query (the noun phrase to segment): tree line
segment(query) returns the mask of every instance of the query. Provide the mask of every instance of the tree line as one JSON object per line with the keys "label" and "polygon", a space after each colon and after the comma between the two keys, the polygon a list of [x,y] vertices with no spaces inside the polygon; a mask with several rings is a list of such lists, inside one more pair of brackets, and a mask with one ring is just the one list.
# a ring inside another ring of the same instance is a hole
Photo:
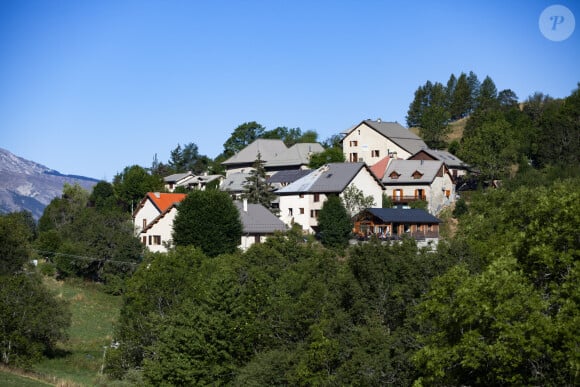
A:
{"label": "tree line", "polygon": [[[480,83],[476,74],[471,71],[468,75],[461,73],[457,78],[453,73],[446,84],[428,81],[417,89],[407,114],[407,123],[409,127],[418,127],[422,137],[428,146],[434,148],[446,148],[469,164],[482,180],[494,180],[508,177],[516,165],[531,164],[538,168],[550,165],[567,165],[580,161],[580,132],[578,120],[580,109],[580,90],[577,86],[570,95],[562,99],[555,99],[540,92],[536,92],[520,103],[516,94],[509,89],[499,91],[489,75]],[[447,141],[451,122],[461,118],[466,118],[465,128],[462,137],[451,142]]]}

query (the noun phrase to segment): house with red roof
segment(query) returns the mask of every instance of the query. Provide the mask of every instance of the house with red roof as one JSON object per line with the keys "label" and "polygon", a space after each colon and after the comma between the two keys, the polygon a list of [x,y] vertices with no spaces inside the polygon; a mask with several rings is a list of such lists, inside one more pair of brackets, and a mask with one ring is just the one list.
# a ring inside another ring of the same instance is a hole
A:
{"label": "house with red roof", "polygon": [[172,230],[171,210],[175,211],[175,206],[185,198],[187,194],[172,193],[148,192],[138,205],[133,214],[133,218],[136,236],[137,234],[142,242],[149,247],[153,251],[159,251],[155,246],[162,246],[164,242],[170,241]]}

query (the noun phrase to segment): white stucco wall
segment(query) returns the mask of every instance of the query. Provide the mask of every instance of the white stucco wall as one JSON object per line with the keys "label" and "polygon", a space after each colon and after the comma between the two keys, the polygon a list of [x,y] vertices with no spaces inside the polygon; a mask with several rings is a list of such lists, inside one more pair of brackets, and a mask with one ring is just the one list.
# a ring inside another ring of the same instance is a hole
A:
{"label": "white stucco wall", "polygon": [[138,235],[143,228],[144,219],[147,225],[161,213],[153,203],[148,196],[143,206],[143,207],[136,211],[134,218],[135,234]]}
{"label": "white stucco wall", "polygon": [[[354,186],[363,192],[364,196],[372,196],[374,200],[374,207],[382,207],[382,197],[383,189],[381,186],[366,168],[363,168],[351,182],[349,186]],[[340,196],[342,197],[342,193]]]}
{"label": "white stucco wall", "polygon": [[[147,238],[146,245],[149,250],[153,252],[167,252],[166,244],[171,244],[172,240],[173,223],[176,215],[177,211],[176,207],[172,207],[167,213],[148,229],[146,231],[139,234],[139,237],[142,242],[144,236]],[[161,244],[158,245],[154,244],[149,244],[149,236],[154,236],[157,235],[161,237]]]}
{"label": "white stucco wall", "polygon": [[[388,155],[389,152],[397,152],[397,158],[401,158],[406,159],[412,155],[364,123],[356,128],[343,139],[343,151],[346,161],[350,161],[350,153],[358,153],[359,161],[363,161],[368,165],[372,165]],[[372,150],[378,150],[380,155],[372,157]],[[357,146],[351,145],[351,141],[357,141]]]}

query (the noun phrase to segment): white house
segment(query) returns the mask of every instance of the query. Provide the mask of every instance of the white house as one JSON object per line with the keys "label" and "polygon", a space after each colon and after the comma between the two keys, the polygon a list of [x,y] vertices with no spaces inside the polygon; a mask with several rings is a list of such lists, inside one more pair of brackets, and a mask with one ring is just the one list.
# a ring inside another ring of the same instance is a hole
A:
{"label": "white house", "polygon": [[133,214],[134,225],[136,234],[142,242],[152,251],[166,251],[163,248],[164,243],[170,243],[171,239],[173,220],[176,212],[175,208],[178,203],[185,199],[186,194],[172,193],[149,192],[140,202]]}
{"label": "white house", "polygon": [[362,191],[365,196],[372,196],[376,205],[380,205],[382,198],[383,187],[379,179],[372,173],[367,165],[363,163],[331,163],[321,167],[305,176],[276,191],[275,194],[279,196],[280,219],[290,227],[293,223],[301,224],[303,230],[313,233],[317,231],[318,221],[318,213],[329,195],[342,195],[346,188],[354,186]]}
{"label": "white house", "polygon": [[369,120],[365,120],[343,133],[345,137],[342,139],[343,151],[346,161],[353,162],[364,162],[371,166],[388,155],[394,158],[406,159],[420,150],[428,147],[421,138],[416,135],[396,122],[384,122],[379,119],[378,121]]}
{"label": "white house", "polygon": [[282,221],[261,204],[251,204],[246,200],[234,202],[240,213],[240,219],[242,223],[243,232],[239,248],[245,250],[254,244],[263,242],[276,231],[286,231],[287,227]]}
{"label": "white house", "polygon": [[210,183],[217,180],[217,185],[221,184],[225,176],[219,175],[210,175],[206,173],[200,175],[196,175],[189,171],[189,172],[170,175],[164,178],[165,188],[168,192],[172,192],[178,187],[183,187],[189,190],[205,190],[206,186]]}
{"label": "white house", "polygon": [[455,186],[454,181],[447,166],[442,161],[428,160],[391,160],[382,179],[386,194],[391,198],[394,205],[407,205],[413,201],[424,200],[428,202],[428,209],[429,213],[437,215],[443,207],[452,203],[455,199]]}
{"label": "white house", "polygon": [[[142,201],[140,206],[134,215],[137,236],[150,252],[167,252],[169,248],[173,246],[172,237],[174,220],[178,212],[179,204],[186,196],[185,194],[148,193]],[[242,235],[239,248],[245,250],[255,243],[263,243],[267,237],[277,231],[284,231],[288,228],[282,221],[260,204],[248,204],[246,200],[234,202],[240,213],[240,220],[242,224]]]}

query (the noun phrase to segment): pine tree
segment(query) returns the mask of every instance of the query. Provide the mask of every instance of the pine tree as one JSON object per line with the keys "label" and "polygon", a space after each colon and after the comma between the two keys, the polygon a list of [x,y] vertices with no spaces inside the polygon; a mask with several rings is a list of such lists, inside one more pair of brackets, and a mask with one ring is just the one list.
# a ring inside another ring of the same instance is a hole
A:
{"label": "pine tree", "polygon": [[248,203],[261,204],[272,212],[276,212],[274,208],[272,208],[272,203],[276,197],[273,191],[273,187],[268,183],[264,166],[265,162],[261,159],[261,155],[259,152],[253,166],[253,168],[246,180],[246,188],[242,198],[248,199]]}
{"label": "pine tree", "polygon": [[349,240],[352,230],[352,221],[348,213],[341,200],[338,196],[330,196],[324,204],[319,214],[318,221],[322,244],[328,247],[347,247]]}
{"label": "pine tree", "polygon": [[471,107],[471,94],[470,87],[468,81],[467,75],[465,73],[461,73],[461,74],[457,80],[454,91],[452,96],[452,100],[449,111],[451,116],[451,119],[455,120],[464,117],[469,114]]}

